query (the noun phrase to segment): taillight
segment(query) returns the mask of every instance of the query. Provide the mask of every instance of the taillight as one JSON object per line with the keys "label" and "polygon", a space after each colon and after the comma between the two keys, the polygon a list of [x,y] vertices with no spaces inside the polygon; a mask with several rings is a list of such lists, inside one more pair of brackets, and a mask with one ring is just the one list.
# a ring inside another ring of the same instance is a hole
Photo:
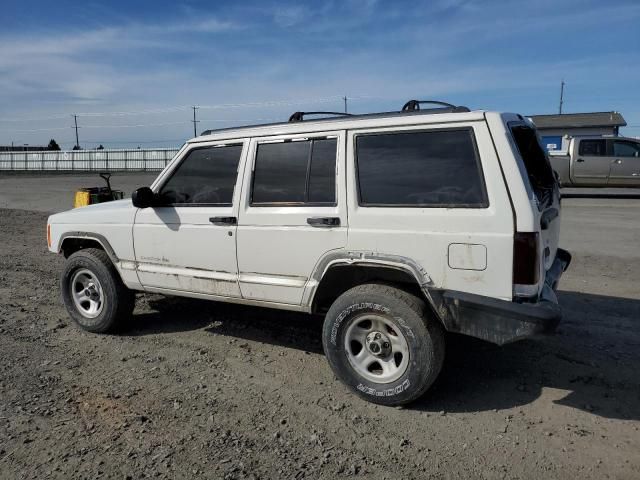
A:
{"label": "taillight", "polygon": [[47,224],[47,233],[46,231],[47,238],[47,242],[48,248],[51,248],[51,229],[50,224]]}
{"label": "taillight", "polygon": [[539,234],[536,232],[516,232],[514,236],[513,267],[513,284],[530,285],[537,284],[539,279]]}

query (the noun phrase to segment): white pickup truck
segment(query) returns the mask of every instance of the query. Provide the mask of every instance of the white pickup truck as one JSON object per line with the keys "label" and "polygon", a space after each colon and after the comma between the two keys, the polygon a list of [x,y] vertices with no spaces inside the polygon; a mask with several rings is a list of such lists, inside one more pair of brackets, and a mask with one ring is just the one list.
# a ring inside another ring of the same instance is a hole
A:
{"label": "white pickup truck", "polygon": [[400,405],[416,399],[429,388],[442,367],[445,351],[445,330],[503,344],[554,330],[562,316],[554,290],[572,257],[559,247],[560,191],[533,124],[518,114],[480,111],[436,102],[440,107],[421,111],[419,101],[410,101],[399,112],[359,115],[330,114],[330,118],[309,120],[299,111],[284,123],[208,131],[188,142],[150,187],[139,188],[130,199],[83,207],[51,216],[48,222],[48,249],[67,258],[61,277],[62,298],[73,321],[90,332],[107,332],[127,321],[133,310],[136,291],[245,304],[324,315],[323,343],[325,354],[336,375],[358,395],[377,404]]}
{"label": "white pickup truck", "polygon": [[558,179],[562,187],[574,187],[578,186],[593,187],[640,187],[640,140],[631,138],[619,137],[585,136],[570,138],[567,151],[550,151],[549,156],[552,167],[558,175]]}

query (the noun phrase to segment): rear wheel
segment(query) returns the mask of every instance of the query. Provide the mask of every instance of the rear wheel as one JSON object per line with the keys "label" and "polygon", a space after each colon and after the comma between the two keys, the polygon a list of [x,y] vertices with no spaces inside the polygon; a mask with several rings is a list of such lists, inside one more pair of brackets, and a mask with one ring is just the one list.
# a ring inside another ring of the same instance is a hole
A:
{"label": "rear wheel", "polygon": [[438,321],[433,318],[424,301],[402,290],[390,286],[377,284],[365,284],[347,291],[334,302],[326,316],[323,331],[323,342],[325,353],[332,368],[339,379],[365,400],[386,405],[399,405],[408,403],[420,397],[434,382],[442,367],[445,349],[443,329]]}
{"label": "rear wheel", "polygon": [[116,330],[122,320],[130,316],[135,305],[135,294],[123,284],[114,266],[105,252],[98,249],[88,248],[74,253],[68,258],[63,270],[60,281],[63,302],[72,319],[81,327],[89,332],[102,333]]}

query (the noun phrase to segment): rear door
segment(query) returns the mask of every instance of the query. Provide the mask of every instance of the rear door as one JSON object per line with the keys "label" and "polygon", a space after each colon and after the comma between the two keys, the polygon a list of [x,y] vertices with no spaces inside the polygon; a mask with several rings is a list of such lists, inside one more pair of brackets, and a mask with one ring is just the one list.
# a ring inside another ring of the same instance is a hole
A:
{"label": "rear door", "polygon": [[630,140],[616,139],[611,139],[607,141],[611,144],[610,151],[612,156],[611,171],[609,181],[609,185],[614,186],[640,186],[640,142],[635,142]]}
{"label": "rear door", "polygon": [[613,159],[607,153],[606,139],[576,139],[573,141],[578,143],[577,148],[574,144],[574,150],[571,154],[573,165],[572,175],[575,183],[581,185],[587,185],[602,186],[607,184]]}
{"label": "rear door", "polygon": [[345,247],[347,240],[347,223],[344,176],[344,132],[326,132],[321,134],[263,137],[252,140],[247,164],[238,221],[237,245],[240,289],[244,298],[293,305],[300,305],[304,289],[317,262],[327,252]]}

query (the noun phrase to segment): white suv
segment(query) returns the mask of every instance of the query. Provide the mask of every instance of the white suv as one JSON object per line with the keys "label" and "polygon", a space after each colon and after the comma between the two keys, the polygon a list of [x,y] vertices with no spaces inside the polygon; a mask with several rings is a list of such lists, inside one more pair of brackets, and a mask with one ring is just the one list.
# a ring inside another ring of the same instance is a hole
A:
{"label": "white suv", "polygon": [[298,111],[285,123],[209,131],[189,141],[151,185],[137,190],[130,199],[76,209],[51,216],[48,222],[49,249],[68,258],[61,276],[62,297],[70,315],[81,327],[92,332],[106,332],[131,315],[136,291],[232,302],[325,315],[323,337],[324,351],[335,374],[361,397],[387,406],[407,403],[421,396],[439,375],[445,352],[445,331],[464,334],[501,344],[553,330],[561,317],[554,290],[571,257],[558,247],[560,203],[558,185],[532,123],[518,114],[477,111],[441,103],[437,108],[420,109],[420,101],[411,101],[399,112],[362,115],[338,115],[311,121]]}

